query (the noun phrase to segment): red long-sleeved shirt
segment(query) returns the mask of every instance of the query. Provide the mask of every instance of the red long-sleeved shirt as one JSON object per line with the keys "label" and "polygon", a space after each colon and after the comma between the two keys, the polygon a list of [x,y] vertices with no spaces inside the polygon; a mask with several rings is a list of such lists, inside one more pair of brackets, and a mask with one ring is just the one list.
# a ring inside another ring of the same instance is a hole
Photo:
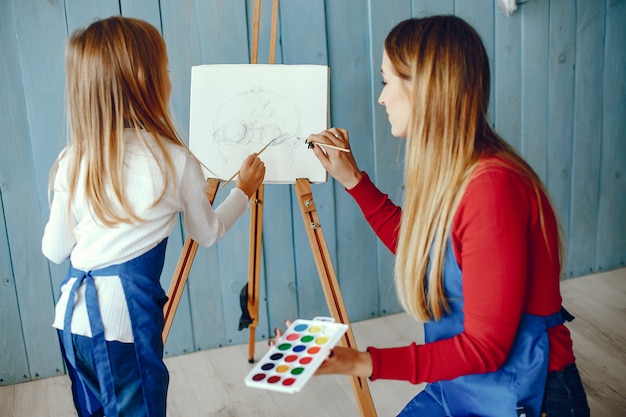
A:
{"label": "red long-sleeved shirt", "polygon": [[[522,312],[543,316],[552,314],[560,310],[561,303],[556,219],[545,196],[541,196],[545,227],[549,245],[548,252],[540,221],[537,200],[531,184],[521,176],[501,163],[491,164],[497,158],[488,158],[481,163],[483,170],[470,181],[459,204],[453,220],[452,241],[456,259],[462,271],[464,303],[464,332],[450,338],[426,344],[384,349],[369,348],[373,362],[372,380],[379,379],[405,380],[416,383],[446,380],[469,374],[493,372],[502,366],[511,348]],[[360,182],[348,192],[357,202],[374,231],[386,246],[395,253],[401,214],[401,208],[393,204],[389,198],[374,186],[365,172]],[[549,329],[549,371],[559,370],[575,361],[569,331],[563,324]]]}

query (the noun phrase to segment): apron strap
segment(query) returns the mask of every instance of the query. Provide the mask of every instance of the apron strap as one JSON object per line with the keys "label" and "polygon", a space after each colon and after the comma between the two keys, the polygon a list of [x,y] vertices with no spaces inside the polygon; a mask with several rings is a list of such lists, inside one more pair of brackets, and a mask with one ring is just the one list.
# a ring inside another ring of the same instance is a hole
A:
{"label": "apron strap", "polygon": [[86,275],[83,275],[77,278],[70,291],[66,308],[64,320],[63,343],[67,359],[71,366],[76,369],[76,365],[74,349],[72,340],[71,325],[75,299],[75,295],[78,288],[82,283]]}
{"label": "apron strap", "polygon": [[63,342],[68,362],[77,370],[74,349],[72,339],[71,324],[76,292],[84,280],[86,284],[85,295],[85,299],[92,336],[93,350],[97,378],[100,386],[101,401],[106,417],[118,417],[113,377],[104,332],[104,328],[100,312],[94,279],[92,275],[92,270],[88,272],[82,272],[72,287],[68,299],[64,321]]}
{"label": "apron strap", "polygon": [[[75,354],[71,329],[71,323],[76,291],[80,286],[86,276],[84,273],[83,275],[77,278],[70,291],[66,308],[64,320],[64,331],[60,332],[62,345],[65,358],[69,366],[68,372],[71,378],[78,378],[78,370],[76,365]],[[76,393],[79,397],[79,401],[82,407],[85,407],[87,412],[92,413],[96,407],[100,409],[100,404],[96,402],[92,403],[92,400],[95,400],[91,391],[84,383],[79,383],[77,381],[72,385],[81,391]]]}
{"label": "apron strap", "polygon": [[104,328],[100,312],[94,280],[89,272],[86,278],[86,301],[87,309],[92,335],[93,351],[95,360],[96,370],[101,392],[101,402],[107,417],[118,417],[113,377],[104,332]]}

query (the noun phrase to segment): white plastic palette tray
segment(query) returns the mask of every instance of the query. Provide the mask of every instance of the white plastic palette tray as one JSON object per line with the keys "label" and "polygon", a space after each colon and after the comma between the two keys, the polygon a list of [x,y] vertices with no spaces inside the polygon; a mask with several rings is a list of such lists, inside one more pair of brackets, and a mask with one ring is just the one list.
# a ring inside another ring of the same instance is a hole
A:
{"label": "white plastic palette tray", "polygon": [[347,330],[348,325],[333,322],[333,318],[317,317],[312,320],[299,319],[294,321],[281,337],[277,339],[275,344],[262,358],[245,378],[246,386],[288,393],[299,392],[327,357],[328,352],[335,346]]}

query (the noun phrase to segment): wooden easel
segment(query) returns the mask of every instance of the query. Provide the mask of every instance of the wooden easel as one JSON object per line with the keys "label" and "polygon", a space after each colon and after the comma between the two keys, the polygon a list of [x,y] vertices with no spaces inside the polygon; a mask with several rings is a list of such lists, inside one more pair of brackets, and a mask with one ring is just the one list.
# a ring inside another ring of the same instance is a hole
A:
{"label": "wooden easel", "polygon": [[[338,322],[350,324],[335,272],[321,226],[308,179],[296,179],[295,189],[317,270],[331,316]],[[249,362],[254,363],[255,330],[258,323],[262,237],[262,227],[264,187],[262,184],[251,199],[249,267],[247,305],[252,322],[249,326]],[[168,291],[168,300],[164,307],[164,320],[163,341],[166,341],[199,244],[187,236]],[[360,377],[351,377],[352,385],[360,412],[362,417],[376,417],[376,411],[366,378]],[[255,0],[253,41],[251,59],[252,64],[257,64],[259,23],[260,17],[260,0]],[[278,8],[278,0],[273,0],[270,57],[269,64],[275,64],[275,51]],[[206,196],[213,205],[220,183],[220,179],[210,178],[207,182]],[[350,326],[339,344],[345,347],[356,348],[357,346]]]}

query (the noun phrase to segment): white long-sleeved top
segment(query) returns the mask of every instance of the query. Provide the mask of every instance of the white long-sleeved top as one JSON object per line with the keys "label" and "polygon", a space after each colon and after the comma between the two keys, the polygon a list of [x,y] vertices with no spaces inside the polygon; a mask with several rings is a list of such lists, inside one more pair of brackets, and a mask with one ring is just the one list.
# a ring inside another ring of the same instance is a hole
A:
{"label": "white long-sleeved top", "polygon": [[[176,175],[160,202],[153,207],[154,202],[162,190],[164,178],[154,157],[138,136],[139,131],[128,129],[125,133],[127,150],[125,157],[125,178],[127,195],[135,211],[145,222],[137,224],[119,224],[114,227],[107,227],[92,216],[86,203],[84,194],[85,170],[82,165],[70,212],[67,211],[68,196],[67,155],[61,159],[54,183],[54,193],[49,220],[45,227],[42,243],[43,254],[54,263],[61,263],[69,258],[76,269],[88,271],[126,262],[147,252],[172,233],[179,211],[182,215],[183,225],[189,236],[203,246],[210,246],[223,236],[244,213],[248,205],[248,199],[241,189],[234,188],[226,199],[214,211],[205,195],[206,179],[199,164],[187,150],[173,144],[166,145],[175,167]],[[119,277],[94,277],[107,340],[133,341],[125,298]],[[84,282],[77,292],[72,322],[72,333],[91,336],[84,300]],[[54,328],[62,329],[69,290],[75,278],[61,288],[61,294],[55,310]]]}

